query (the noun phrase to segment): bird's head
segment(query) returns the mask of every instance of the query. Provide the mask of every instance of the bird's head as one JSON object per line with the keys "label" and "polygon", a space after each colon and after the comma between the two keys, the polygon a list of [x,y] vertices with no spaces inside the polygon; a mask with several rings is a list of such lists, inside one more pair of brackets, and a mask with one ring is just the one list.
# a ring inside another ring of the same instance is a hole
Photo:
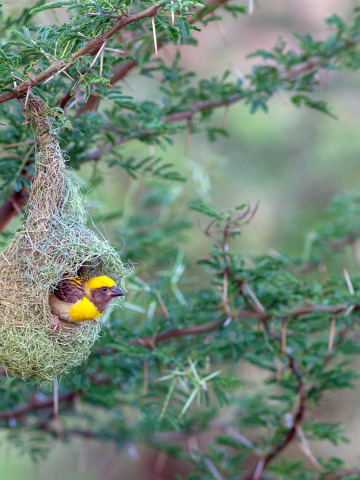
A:
{"label": "bird's head", "polygon": [[106,276],[98,276],[90,279],[85,282],[84,286],[85,294],[95,305],[100,312],[103,312],[106,308],[116,297],[120,296],[124,296],[124,294],[115,284],[113,280]]}

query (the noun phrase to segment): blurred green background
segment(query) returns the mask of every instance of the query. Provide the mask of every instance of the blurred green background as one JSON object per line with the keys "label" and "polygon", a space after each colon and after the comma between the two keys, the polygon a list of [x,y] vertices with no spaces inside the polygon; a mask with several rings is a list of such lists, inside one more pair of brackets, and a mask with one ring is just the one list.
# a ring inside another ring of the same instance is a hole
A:
{"label": "blurred green background", "polygon": [[[295,108],[285,95],[280,95],[271,100],[269,112],[250,115],[248,107],[240,103],[232,107],[228,113],[229,138],[221,138],[216,142],[209,142],[205,134],[194,134],[187,146],[185,136],[178,136],[174,145],[163,152],[155,146],[155,153],[167,156],[188,180],[188,184],[171,184],[170,189],[178,217],[191,218],[194,224],[184,241],[183,250],[189,260],[206,254],[209,245],[196,225],[197,213],[188,211],[188,204],[195,197],[214,204],[220,210],[249,201],[252,205],[259,201],[259,209],[253,221],[243,234],[239,248],[250,253],[259,253],[272,249],[294,253],[301,253],[307,232],[311,229],[334,194],[358,189],[359,179],[360,118],[359,73],[341,73],[334,71],[330,75],[320,74],[320,87],[317,96],[328,101],[337,120],[311,110]],[[245,56],[259,48],[267,49],[272,46],[280,36],[296,49],[296,42],[291,32],[311,32],[318,38],[324,38],[328,33],[324,18],[334,13],[349,17],[356,2],[348,0],[287,0],[257,0],[253,16],[243,16],[236,21],[227,15],[221,25],[215,21],[197,35],[199,42],[199,48],[187,46],[181,48],[183,66],[196,72],[201,78],[220,74],[228,68],[234,76],[239,72],[247,73],[256,61]],[[137,450],[132,445],[122,452],[113,451],[113,447],[80,440],[68,445],[58,441],[45,461],[35,464],[22,456],[0,436],[2,446],[0,452],[0,476],[1,480],[85,479],[90,480],[141,479],[141,472],[148,462],[154,461],[148,450]],[[100,212],[111,212],[124,209],[129,212],[137,208],[136,198],[149,182],[145,177],[133,183],[123,171],[107,170],[105,165],[99,165],[98,175],[103,175],[104,183],[94,190],[88,189],[93,170],[87,165],[79,173],[88,192],[87,201],[90,212],[95,216]],[[329,399],[322,412],[314,412],[324,420],[327,415],[343,420],[349,428],[349,437],[354,439],[354,446],[359,435],[360,415],[357,391],[341,393],[342,406],[333,398]],[[156,82],[139,76],[134,72],[127,79],[123,89],[137,98],[144,98],[158,94]],[[356,447],[342,446],[337,455],[354,460],[359,457]],[[136,142],[126,145],[126,154],[141,155],[146,147]],[[223,108],[214,115],[213,125],[221,127],[227,114]],[[160,54],[169,61],[174,57],[175,49],[168,48]],[[45,12],[41,16],[42,23],[54,22],[53,13]],[[113,228],[120,224],[118,220],[105,225],[111,237]],[[16,2],[5,5],[8,11],[18,10],[20,5]],[[324,444],[321,448],[329,453],[331,449]],[[34,5],[28,1],[20,4]]]}

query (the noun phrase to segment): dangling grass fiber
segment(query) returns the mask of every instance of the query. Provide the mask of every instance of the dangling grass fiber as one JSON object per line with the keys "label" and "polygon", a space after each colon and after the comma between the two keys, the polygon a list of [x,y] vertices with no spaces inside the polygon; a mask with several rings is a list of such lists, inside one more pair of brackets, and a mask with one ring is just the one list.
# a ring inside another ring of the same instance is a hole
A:
{"label": "dangling grass fiber", "polygon": [[49,294],[64,276],[75,276],[80,273],[86,277],[105,275],[112,277],[122,289],[126,270],[117,253],[105,239],[86,227],[86,217],[80,193],[69,177],[59,144],[53,132],[46,105],[40,98],[30,97],[26,106],[24,98],[18,101],[34,133],[36,142],[36,173],[22,225],[9,245],[0,256],[0,364],[12,376],[38,381],[50,381],[85,361],[93,344],[98,338],[100,326],[91,321],[77,324],[63,322],[56,332],[52,331],[54,321],[48,303]]}

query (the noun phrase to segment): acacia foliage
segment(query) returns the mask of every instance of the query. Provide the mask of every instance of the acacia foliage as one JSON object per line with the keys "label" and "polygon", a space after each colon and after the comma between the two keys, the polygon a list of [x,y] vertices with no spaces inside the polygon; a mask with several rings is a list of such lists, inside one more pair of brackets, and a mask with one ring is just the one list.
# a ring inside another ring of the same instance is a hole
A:
{"label": "acacia foliage", "polygon": [[[310,234],[303,254],[294,258],[284,252],[247,258],[241,254],[240,235],[255,211],[244,205],[222,212],[195,199],[191,207],[202,215],[203,232],[213,245],[193,267],[182,255],[181,245],[189,225],[187,216],[179,218],[173,215],[176,191],[170,182],[184,182],[182,170],[162,158],[128,156],[122,144],[135,140],[166,149],[177,133],[187,130],[188,135],[205,129],[211,141],[227,131],[211,123],[215,109],[242,101],[249,105],[251,113],[267,109],[270,98],[281,90],[287,92],[296,106],[304,105],[332,115],[330,107],[316,97],[319,69],[358,69],[360,21],[356,11],[349,25],[335,15],[326,21],[332,30],[325,41],[317,41],[310,35],[298,35],[299,48],[290,51],[280,39],[272,50],[253,53],[261,60],[247,76],[235,77],[227,71],[220,77],[199,79],[181,66],[181,47],[171,64],[153,56],[152,17],[155,21],[158,49],[171,42],[197,44],[191,33],[228,13],[237,16],[247,10],[235,2],[164,1],[159,3],[78,0],[47,3],[41,1],[30,11],[25,8],[18,18],[3,16],[0,73],[1,158],[0,163],[1,195],[4,202],[15,192],[26,195],[33,172],[34,146],[28,129],[18,127],[23,121],[15,99],[17,94],[35,93],[46,101],[72,168],[79,169],[85,162],[102,163],[111,170],[121,168],[135,180],[140,176],[149,176],[149,189],[141,198],[128,198],[129,203],[138,205],[135,213],[116,212],[97,221],[117,220],[118,224],[113,241],[120,246],[126,240],[123,257],[138,264],[128,286],[130,294],[122,310],[113,311],[110,324],[86,365],[61,380],[59,394],[61,437],[93,438],[114,443],[120,449],[132,443],[144,443],[188,461],[192,466],[188,478],[293,479],[360,478],[356,470],[346,469],[341,458],[314,458],[305,440],[319,439],[339,443],[345,439],[340,423],[319,423],[311,412],[327,392],[352,386],[357,376],[350,363],[359,352],[357,337],[359,279],[325,267],[340,250],[356,243],[360,233],[360,198],[357,194],[338,197],[317,227]],[[9,439],[35,459],[48,453],[48,436],[58,436],[51,388],[20,381],[1,376],[0,419]],[[124,93],[120,81],[131,71],[157,81],[160,101],[144,100]],[[245,360],[267,372],[266,380],[253,386],[237,377],[235,365]],[[189,453],[174,441],[205,431],[215,432],[207,449]],[[37,15],[47,8],[66,8],[70,20],[47,27],[37,26]],[[291,442],[301,445],[307,460],[289,460],[281,454]],[[201,281],[193,281],[200,271],[207,272]],[[306,275],[320,268],[321,275]],[[107,188],[105,180],[95,188]],[[3,231],[3,244],[9,239]],[[120,27],[111,37],[108,32]],[[146,12],[133,20],[137,12]]]}

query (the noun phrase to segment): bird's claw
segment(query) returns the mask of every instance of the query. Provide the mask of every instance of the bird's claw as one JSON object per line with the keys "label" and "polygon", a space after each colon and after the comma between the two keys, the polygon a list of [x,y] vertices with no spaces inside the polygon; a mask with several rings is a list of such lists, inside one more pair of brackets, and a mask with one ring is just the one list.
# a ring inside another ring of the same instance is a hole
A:
{"label": "bird's claw", "polygon": [[60,327],[61,323],[58,316],[54,315],[52,315],[53,319],[54,319],[54,323],[52,331],[54,332]]}

